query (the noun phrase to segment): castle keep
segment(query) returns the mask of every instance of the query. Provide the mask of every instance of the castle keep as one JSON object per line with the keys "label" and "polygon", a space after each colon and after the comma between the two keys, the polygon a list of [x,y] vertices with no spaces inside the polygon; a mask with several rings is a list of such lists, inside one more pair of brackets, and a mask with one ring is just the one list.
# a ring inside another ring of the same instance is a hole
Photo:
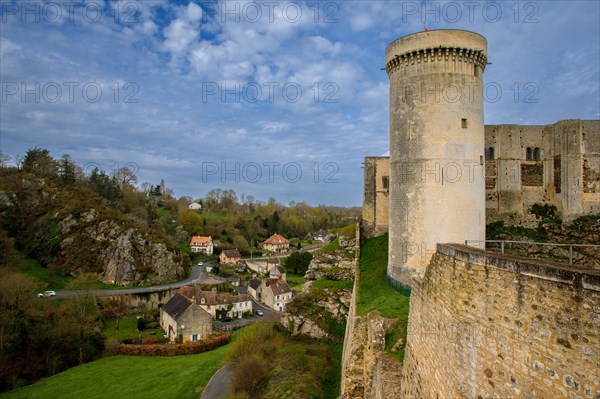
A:
{"label": "castle keep", "polygon": [[485,240],[485,191],[484,162],[483,85],[482,77],[487,61],[487,41],[481,36],[471,32],[455,30],[440,30],[411,34],[395,41],[386,48],[386,68],[390,81],[390,168],[389,191],[389,248],[388,277],[409,287],[412,275],[422,275],[436,244],[440,242],[462,242],[466,239]]}

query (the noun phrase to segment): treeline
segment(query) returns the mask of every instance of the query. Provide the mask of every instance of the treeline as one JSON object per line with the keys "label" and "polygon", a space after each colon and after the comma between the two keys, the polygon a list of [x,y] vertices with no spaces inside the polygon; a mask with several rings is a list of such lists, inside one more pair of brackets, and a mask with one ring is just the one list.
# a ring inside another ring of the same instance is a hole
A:
{"label": "treeline", "polygon": [[83,276],[71,284],[70,288],[85,288],[81,295],[74,298],[58,301],[35,297],[38,287],[33,280],[4,266],[0,268],[0,392],[16,388],[36,381],[43,377],[50,376],[74,366],[98,358],[104,349],[104,339],[101,333],[102,322],[95,302],[92,296],[85,294],[86,277]]}
{"label": "treeline", "polygon": [[[95,197],[101,197],[115,212],[115,218],[125,217],[126,221],[137,227],[146,228],[156,234],[161,235],[166,232],[174,244],[183,250],[193,235],[210,235],[223,243],[222,248],[235,247],[244,253],[249,253],[251,249],[260,247],[260,243],[274,233],[282,234],[287,238],[305,239],[309,234],[319,230],[346,226],[355,222],[360,215],[360,208],[347,208],[331,206],[311,206],[302,202],[292,202],[286,206],[278,202],[272,197],[266,202],[258,200],[251,195],[237,194],[234,190],[212,189],[202,198],[194,199],[186,195],[177,199],[163,181],[157,184],[145,182],[140,184],[134,168],[125,166],[114,170],[109,174],[96,167],[85,171],[66,153],[59,159],[54,159],[46,149],[33,148],[17,160],[16,167],[8,167],[8,156],[0,154],[0,165],[7,180],[11,171],[41,177],[70,190],[74,190],[79,193],[60,200],[74,203],[70,207],[74,209],[80,206],[77,202],[90,202]],[[35,226],[35,233],[24,235],[25,242],[31,243],[31,235],[42,235],[44,239],[33,237],[40,247],[27,254],[40,260],[42,264],[50,264],[58,243],[51,237],[57,233],[58,226],[48,222],[45,226]],[[28,206],[16,212],[19,216],[0,225],[13,237],[24,231],[40,215],[30,215],[37,210]],[[187,208],[193,201],[203,206],[199,212]],[[17,186],[24,180],[18,175],[14,182]],[[17,187],[15,192],[27,191],[27,187]],[[83,191],[95,194],[84,199]],[[17,240],[17,245],[24,249],[21,240]]]}
{"label": "treeline", "polygon": [[328,229],[345,226],[356,222],[360,214],[360,209],[328,206],[311,206],[305,203],[292,202],[287,206],[279,203],[272,197],[266,202],[256,200],[253,196],[241,194],[240,198],[234,190],[213,189],[207,193],[205,197],[195,200],[203,206],[201,212],[180,208],[176,221],[190,235],[210,235],[214,238],[220,239],[224,247],[230,246],[235,247],[244,253],[249,252],[251,248],[260,248],[260,243],[273,234],[278,233],[289,239],[305,239],[312,233],[322,229]]}

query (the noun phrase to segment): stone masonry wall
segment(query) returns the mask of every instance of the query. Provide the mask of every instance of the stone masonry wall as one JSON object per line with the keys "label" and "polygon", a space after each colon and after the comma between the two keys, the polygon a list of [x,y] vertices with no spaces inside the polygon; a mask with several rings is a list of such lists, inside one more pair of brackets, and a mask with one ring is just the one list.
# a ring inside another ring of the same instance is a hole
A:
{"label": "stone masonry wall", "polygon": [[600,270],[569,267],[564,265],[538,263],[526,259],[490,253],[456,244],[438,244],[438,248],[424,276],[414,282],[411,297],[408,335],[402,382],[402,398],[541,398],[600,399]]}

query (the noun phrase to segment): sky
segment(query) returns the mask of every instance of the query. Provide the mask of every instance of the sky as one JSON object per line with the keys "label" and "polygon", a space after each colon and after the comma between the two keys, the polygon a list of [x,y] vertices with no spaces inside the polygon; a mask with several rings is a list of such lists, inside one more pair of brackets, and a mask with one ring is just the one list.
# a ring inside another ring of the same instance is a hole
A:
{"label": "sky", "polygon": [[87,172],[97,167],[109,173],[119,167],[131,168],[142,182],[157,184],[163,179],[176,195],[200,198],[213,188],[229,189],[265,201],[272,196],[285,205],[292,201],[319,205],[360,206],[362,202],[364,156],[386,154],[389,146],[388,77],[383,69],[386,46],[399,37],[426,29],[464,29],[482,34],[488,40],[488,66],[484,74],[485,124],[549,124],[564,119],[600,119],[600,2],[596,1],[294,1],[184,1],[148,0],[30,1],[0,0],[0,151],[14,159],[33,147],[47,148],[56,159],[67,152]]}

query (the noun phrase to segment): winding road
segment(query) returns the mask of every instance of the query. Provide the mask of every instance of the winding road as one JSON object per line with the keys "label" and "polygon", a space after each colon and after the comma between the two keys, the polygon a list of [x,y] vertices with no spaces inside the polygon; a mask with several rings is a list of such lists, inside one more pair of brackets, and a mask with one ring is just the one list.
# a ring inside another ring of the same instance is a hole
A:
{"label": "winding road", "polygon": [[[86,292],[95,296],[107,296],[131,294],[151,293],[169,290],[196,283],[200,283],[209,277],[208,273],[206,271],[206,265],[211,265],[213,262],[207,262],[202,266],[194,266],[191,274],[188,279],[174,283],[149,287],[143,287],[133,288],[92,290]],[[65,298],[77,296],[82,291],[56,291],[56,298]]]}

